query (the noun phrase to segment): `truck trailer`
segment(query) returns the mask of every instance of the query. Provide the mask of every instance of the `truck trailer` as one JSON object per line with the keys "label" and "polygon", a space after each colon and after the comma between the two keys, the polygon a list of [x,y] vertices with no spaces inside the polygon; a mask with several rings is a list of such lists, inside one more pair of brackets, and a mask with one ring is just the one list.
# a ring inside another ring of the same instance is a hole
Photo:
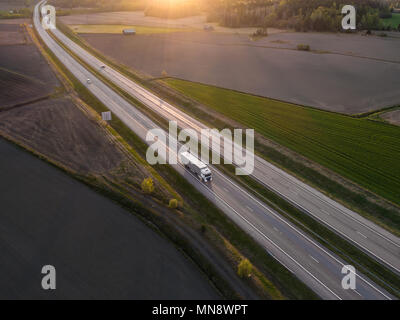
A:
{"label": "truck trailer", "polygon": [[185,166],[188,169],[193,173],[197,175],[200,180],[206,183],[212,181],[212,175],[211,171],[205,163],[204,163],[195,156],[188,152],[183,152],[179,154],[182,162]]}

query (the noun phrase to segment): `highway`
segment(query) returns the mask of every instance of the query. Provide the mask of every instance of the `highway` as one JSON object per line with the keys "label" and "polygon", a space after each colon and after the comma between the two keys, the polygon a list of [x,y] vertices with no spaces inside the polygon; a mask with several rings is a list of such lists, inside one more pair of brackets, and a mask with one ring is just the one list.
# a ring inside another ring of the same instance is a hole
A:
{"label": "highway", "polygon": [[[214,167],[212,168],[214,179],[211,185],[205,185],[187,171],[182,165],[171,165],[204,195],[224,212],[231,219],[258,242],[270,254],[305,283],[323,299],[392,299],[391,295],[360,273],[357,273],[357,290],[344,290],[341,285],[342,278],[341,269],[347,263],[320,245],[253,196],[221,173]],[[79,81],[86,85],[89,90],[121,120],[144,141],[148,130],[159,127],[136,108],[85,68],[54,41],[42,27],[39,18],[38,8],[42,1],[35,7],[34,16],[34,25],[39,35],[47,46],[51,50]],[[103,72],[117,76],[117,85],[126,90],[124,86],[133,84],[130,80],[125,78],[116,71],[107,67]],[[54,34],[74,51],[80,48],[66,38],[57,30],[53,30]],[[99,60],[84,51],[85,60],[90,58],[91,64]],[[89,84],[85,83],[88,78],[93,81]],[[97,68],[104,64],[99,61]]]}
{"label": "highway", "polygon": [[[262,185],[278,194],[304,212],[310,215],[381,262],[400,275],[400,239],[394,235],[318,191],[258,156],[255,156],[255,168],[251,176]],[[199,121],[189,116],[179,109],[164,101],[109,66],[104,69],[100,68],[104,63],[75,43],[57,29],[52,32],[66,46],[90,66],[101,71],[104,76],[168,121],[173,120],[177,121],[180,128],[190,128],[198,132],[202,129],[208,128]],[[235,149],[241,149],[240,146],[235,145]]]}

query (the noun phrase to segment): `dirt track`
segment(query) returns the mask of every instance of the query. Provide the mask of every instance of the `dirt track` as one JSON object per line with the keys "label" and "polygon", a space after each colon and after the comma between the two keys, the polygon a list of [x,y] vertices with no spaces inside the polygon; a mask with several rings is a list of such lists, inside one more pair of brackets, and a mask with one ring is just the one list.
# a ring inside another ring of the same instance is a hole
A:
{"label": "dirt track", "polygon": [[[126,65],[156,77],[164,70],[171,76],[219,86],[328,110],[351,114],[361,113],[384,107],[400,104],[399,76],[400,72],[400,63],[391,63],[375,59],[399,59],[397,54],[400,50],[400,39],[383,39],[376,37],[371,38],[354,35],[339,37],[335,35],[315,34],[307,34],[289,35],[279,34],[257,41],[251,41],[247,36],[200,32],[162,35],[147,35],[128,37],[117,35],[81,35],[85,40],[100,51]],[[293,49],[299,41],[310,41],[316,50],[336,49],[340,54],[301,52]],[[360,54],[371,57],[367,59],[353,56]],[[280,39],[285,39],[286,43],[274,42]],[[357,40],[354,45],[352,39]]]}

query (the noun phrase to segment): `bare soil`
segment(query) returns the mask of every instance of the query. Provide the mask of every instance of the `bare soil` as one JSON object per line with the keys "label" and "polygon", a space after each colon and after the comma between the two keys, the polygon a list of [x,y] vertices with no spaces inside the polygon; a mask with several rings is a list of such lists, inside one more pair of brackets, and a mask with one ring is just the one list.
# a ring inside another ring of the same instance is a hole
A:
{"label": "bare soil", "polygon": [[89,171],[98,173],[105,172],[114,168],[120,164],[123,158],[122,154],[106,136],[99,126],[94,121],[90,121],[74,104],[70,98],[59,98],[57,99],[50,99],[0,113],[0,130],[10,136],[15,138],[31,148],[49,156],[58,162],[70,167],[76,171],[84,173]]}
{"label": "bare soil", "polygon": [[[163,35],[139,35],[132,37],[125,37],[121,35],[81,35],[88,43],[106,55],[127,66],[154,77],[160,77],[163,70],[170,76],[213,85],[331,111],[349,114],[358,114],[399,104],[400,100],[399,80],[400,64],[397,53],[400,49],[400,39],[394,37],[386,39],[356,35],[340,36],[325,34],[279,34],[256,41],[251,41],[247,35],[198,32],[188,32]],[[297,42],[311,43],[313,52],[301,52],[295,49]]]}
{"label": "bare soil", "polygon": [[7,45],[11,45],[24,44],[27,42],[24,31],[20,24],[0,24],[0,46]]}
{"label": "bare soil", "polygon": [[10,71],[34,78],[42,82],[53,90],[60,84],[54,73],[49,67],[48,63],[43,57],[34,44],[14,45],[0,46],[0,68],[6,69]]}
{"label": "bare soil", "polygon": [[[0,168],[5,169],[0,171],[0,201],[2,205],[0,212],[0,299],[218,299],[220,296],[199,269],[168,241],[147,226],[139,219],[116,204],[51,166],[0,138]],[[49,263],[56,268],[57,290],[43,290],[41,286],[42,275],[41,268]]]}

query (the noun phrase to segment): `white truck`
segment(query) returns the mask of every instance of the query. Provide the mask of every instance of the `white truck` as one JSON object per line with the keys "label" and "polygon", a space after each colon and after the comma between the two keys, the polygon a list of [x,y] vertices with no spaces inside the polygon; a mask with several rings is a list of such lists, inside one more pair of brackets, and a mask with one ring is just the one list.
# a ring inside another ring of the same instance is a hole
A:
{"label": "white truck", "polygon": [[180,154],[181,160],[185,167],[198,176],[199,179],[204,182],[208,182],[212,181],[212,175],[211,171],[206,164],[201,161],[195,156],[188,152],[183,152],[181,153]]}

